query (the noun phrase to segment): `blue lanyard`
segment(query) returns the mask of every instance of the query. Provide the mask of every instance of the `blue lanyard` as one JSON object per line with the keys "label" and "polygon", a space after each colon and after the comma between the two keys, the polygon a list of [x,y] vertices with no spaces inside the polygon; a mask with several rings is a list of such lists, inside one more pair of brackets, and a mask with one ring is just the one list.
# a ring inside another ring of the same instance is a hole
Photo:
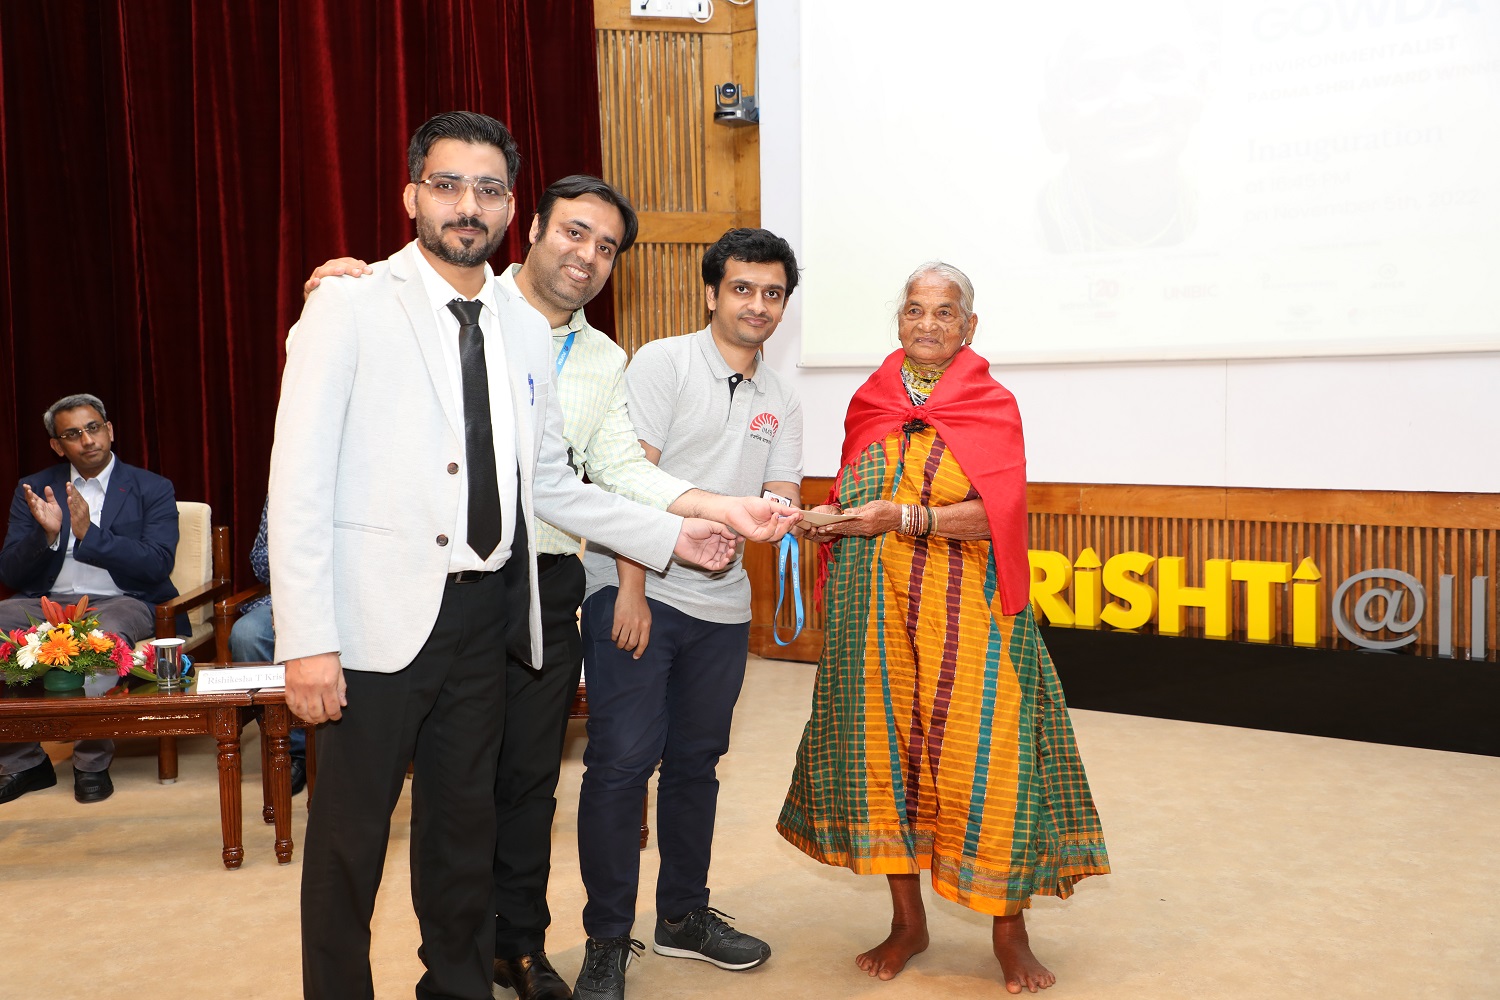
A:
{"label": "blue lanyard", "polygon": [[[773,637],[778,645],[788,646],[797,639],[804,627],[804,609],[800,586],[800,565],[799,544],[790,532],[780,540],[778,558],[778,595],[775,614],[773,618]],[[783,641],[778,634],[778,626],[781,609],[785,595],[788,564],[792,578],[796,617],[796,628],[794,634],[790,640]]]}
{"label": "blue lanyard", "polygon": [[576,331],[570,331],[568,335],[565,339],[564,343],[555,362],[555,378],[560,378],[561,373],[570,353],[576,337]]}

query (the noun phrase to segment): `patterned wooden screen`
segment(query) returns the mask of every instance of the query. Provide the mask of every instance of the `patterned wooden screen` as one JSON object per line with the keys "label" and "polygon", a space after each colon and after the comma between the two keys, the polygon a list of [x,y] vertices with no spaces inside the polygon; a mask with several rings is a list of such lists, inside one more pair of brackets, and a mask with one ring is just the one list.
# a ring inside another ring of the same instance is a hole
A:
{"label": "patterned wooden screen", "polygon": [[755,26],[752,8],[720,3],[707,25],[686,19],[632,18],[627,0],[595,0],[595,18],[600,81],[602,144],[605,178],[625,192],[642,217],[638,246],[621,258],[612,284],[617,318],[616,338],[629,353],[650,340],[696,331],[707,324],[700,271],[703,250],[730,227],[759,225],[759,131],[754,127],[733,128],[713,123],[714,85],[730,81],[753,92],[755,77]]}

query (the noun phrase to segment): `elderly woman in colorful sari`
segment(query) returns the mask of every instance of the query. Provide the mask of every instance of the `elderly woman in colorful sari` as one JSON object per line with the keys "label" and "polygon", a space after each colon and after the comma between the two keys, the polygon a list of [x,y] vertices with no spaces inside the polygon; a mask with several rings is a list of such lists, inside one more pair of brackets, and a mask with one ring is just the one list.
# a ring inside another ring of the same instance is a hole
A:
{"label": "elderly woman in colorful sari", "polygon": [[1016,400],[990,376],[988,362],[968,347],[977,326],[971,281],[951,265],[930,262],[909,278],[898,314],[900,346],[856,393],[848,410],[842,460],[831,503],[814,509],[848,518],[806,532],[826,543],[826,639],[812,706],[777,829],[789,842],[819,862],[887,876],[894,906],[890,936],[855,960],[871,976],[889,980],[929,944],[919,871],[929,869],[936,894],[993,917],[992,945],[1009,992],[1044,989],[1056,981],[1030,950],[1023,914],[1034,894],[1069,896],[1077,880],[1109,871],[1106,849],[1057,677],[1029,606],[1024,449]]}

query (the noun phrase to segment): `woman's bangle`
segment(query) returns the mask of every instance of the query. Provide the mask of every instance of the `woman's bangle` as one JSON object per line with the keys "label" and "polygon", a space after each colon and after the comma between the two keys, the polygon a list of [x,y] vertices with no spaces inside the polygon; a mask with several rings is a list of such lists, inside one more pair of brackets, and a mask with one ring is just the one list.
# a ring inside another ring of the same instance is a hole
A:
{"label": "woman's bangle", "polygon": [[929,537],[937,532],[937,518],[935,509],[927,505],[901,504],[900,523],[898,529],[900,533],[916,537]]}

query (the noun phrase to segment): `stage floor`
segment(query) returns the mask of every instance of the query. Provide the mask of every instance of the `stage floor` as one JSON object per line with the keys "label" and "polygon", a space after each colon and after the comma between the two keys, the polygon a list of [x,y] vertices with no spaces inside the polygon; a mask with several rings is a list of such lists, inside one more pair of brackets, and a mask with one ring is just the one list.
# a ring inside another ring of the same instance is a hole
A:
{"label": "stage floor", "polygon": [[[1500,873],[1500,762],[1498,758],[1075,710],[1075,725],[1111,851],[1113,875],[1084,880],[1071,900],[1038,899],[1028,918],[1034,949],[1059,977],[1053,997],[1237,1000],[1276,995],[1352,1000],[1391,996],[1452,1000],[1500,996]],[[306,815],[301,796],[294,800],[296,853],[290,867],[275,864],[272,829],[260,823],[259,749],[251,726],[244,747],[245,861],[232,873],[220,864],[217,779],[211,740],[183,740],[179,783],[158,785],[154,758],[141,746],[116,760],[113,799],[86,807],[73,802],[69,766],[59,767],[59,785],[0,806],[0,887],[17,934],[0,952],[0,993],[17,999],[300,996],[297,895]],[[1004,995],[988,945],[988,920],[928,895],[933,946],[892,983],[871,981],[853,966],[853,956],[884,937],[888,915],[884,882],[818,866],[780,840],[773,829],[810,698],[813,666],[752,659],[730,753],[724,761],[711,902],[773,945],[774,957],[761,969],[739,974],[648,954],[630,970],[626,992],[636,1000],[680,998],[965,998]],[[404,796],[394,819],[384,883],[373,926],[376,996],[408,997],[421,970],[407,874],[409,796]],[[565,977],[575,976],[584,951],[575,838],[583,733],[575,723],[562,783],[555,839],[550,954]],[[650,942],[656,860],[655,838],[644,853],[637,937]]]}

